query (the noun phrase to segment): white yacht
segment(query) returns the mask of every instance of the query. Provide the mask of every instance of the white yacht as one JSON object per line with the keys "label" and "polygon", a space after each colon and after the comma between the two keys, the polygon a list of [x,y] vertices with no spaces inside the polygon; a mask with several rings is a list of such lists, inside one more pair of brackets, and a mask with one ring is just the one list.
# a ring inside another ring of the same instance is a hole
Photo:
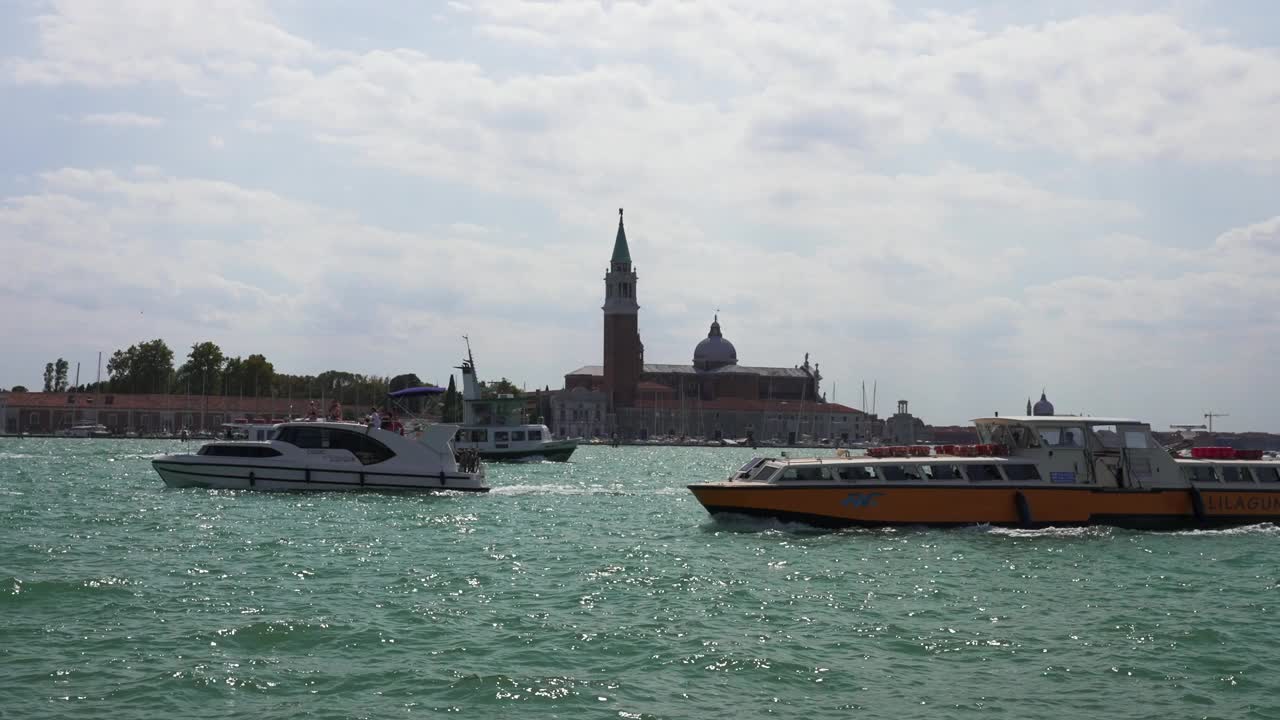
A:
{"label": "white yacht", "polygon": [[59,431],[55,434],[59,437],[90,438],[101,438],[110,437],[110,432],[104,425],[98,424],[83,424],[74,426]]}
{"label": "white yacht", "polygon": [[276,425],[273,434],[266,440],[218,441],[203,445],[197,453],[167,455],[152,460],[153,467],[169,487],[274,490],[448,490],[488,492],[484,471],[479,463],[460,466],[451,443],[457,426],[436,424],[406,435],[347,422],[290,421]]}
{"label": "white yacht", "polygon": [[476,374],[475,364],[468,344],[468,357],[459,368],[463,378],[463,422],[457,433],[454,444],[457,449],[475,450],[484,460],[532,460],[567,461],[579,444],[575,439],[554,440],[547,425],[521,423],[524,399],[507,396],[482,398]]}

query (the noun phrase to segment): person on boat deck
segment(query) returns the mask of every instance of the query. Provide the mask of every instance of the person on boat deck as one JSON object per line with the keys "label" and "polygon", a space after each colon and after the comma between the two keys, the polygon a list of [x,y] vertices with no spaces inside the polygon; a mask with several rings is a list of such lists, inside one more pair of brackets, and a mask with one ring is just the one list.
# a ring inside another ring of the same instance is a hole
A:
{"label": "person on boat deck", "polygon": [[335,399],[331,404],[328,410],[327,419],[331,421],[340,421],[342,418],[341,404]]}
{"label": "person on boat deck", "polygon": [[307,417],[308,421],[316,421],[318,418],[318,409],[315,402],[311,400],[309,407]]}
{"label": "person on boat deck", "polygon": [[371,407],[368,424],[369,429],[377,428],[381,428],[381,417],[376,407]]}
{"label": "person on boat deck", "polygon": [[1076,438],[1073,430],[1069,429],[1064,429],[1062,436],[1061,445],[1067,447],[1078,447],[1079,443]]}

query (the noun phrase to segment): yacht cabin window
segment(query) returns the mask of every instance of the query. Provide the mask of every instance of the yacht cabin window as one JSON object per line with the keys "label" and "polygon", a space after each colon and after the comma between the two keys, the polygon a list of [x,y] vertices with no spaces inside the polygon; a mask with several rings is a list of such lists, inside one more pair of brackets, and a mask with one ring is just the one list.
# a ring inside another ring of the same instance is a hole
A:
{"label": "yacht cabin window", "polygon": [[523,442],[525,439],[525,431],[511,431],[511,440],[514,442]]}
{"label": "yacht cabin window", "polygon": [[1280,482],[1280,470],[1275,467],[1258,466],[1253,468],[1256,477],[1259,482]]}
{"label": "yacht cabin window", "polygon": [[528,430],[527,436],[529,441],[542,441],[542,430]]}

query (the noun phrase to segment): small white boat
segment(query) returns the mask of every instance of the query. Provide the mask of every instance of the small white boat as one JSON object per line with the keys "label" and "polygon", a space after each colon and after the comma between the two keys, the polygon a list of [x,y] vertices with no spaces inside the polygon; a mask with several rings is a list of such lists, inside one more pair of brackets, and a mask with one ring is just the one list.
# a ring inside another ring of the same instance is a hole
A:
{"label": "small white boat", "polygon": [[451,443],[457,426],[437,424],[407,435],[352,423],[296,421],[278,424],[269,439],[256,441],[217,441],[203,445],[197,453],[168,455],[153,459],[153,466],[167,486],[230,489],[279,490],[448,490],[488,492],[484,470],[479,464],[460,468]]}
{"label": "small white boat", "polygon": [[546,424],[531,424],[520,422],[525,405],[524,399],[507,396],[482,398],[474,362],[468,342],[468,356],[459,367],[463,378],[463,422],[455,439],[456,448],[476,451],[482,459],[493,461],[517,461],[528,460],[567,461],[576,449],[579,441],[572,439],[555,440]]}
{"label": "small white boat", "polygon": [[55,436],[62,437],[87,438],[101,438],[110,437],[110,432],[104,425],[98,424],[85,424],[81,425],[76,425],[69,428],[58,431]]}

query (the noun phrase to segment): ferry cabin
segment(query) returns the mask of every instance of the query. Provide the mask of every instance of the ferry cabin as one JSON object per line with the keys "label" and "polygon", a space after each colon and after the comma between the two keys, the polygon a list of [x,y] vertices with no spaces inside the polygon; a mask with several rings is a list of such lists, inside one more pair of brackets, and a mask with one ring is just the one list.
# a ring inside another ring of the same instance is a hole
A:
{"label": "ferry cabin", "polygon": [[1213,458],[1175,458],[1155,441],[1147,424],[1132,419],[1060,416],[988,417],[975,421],[980,445],[902,448],[889,451],[894,457],[754,459],[726,481],[689,486],[708,511],[779,517],[822,525],[957,524],[983,523],[1024,526],[1103,523],[1139,527],[1227,525],[1280,519],[1280,462],[1261,460],[1259,455],[1225,453]]}

